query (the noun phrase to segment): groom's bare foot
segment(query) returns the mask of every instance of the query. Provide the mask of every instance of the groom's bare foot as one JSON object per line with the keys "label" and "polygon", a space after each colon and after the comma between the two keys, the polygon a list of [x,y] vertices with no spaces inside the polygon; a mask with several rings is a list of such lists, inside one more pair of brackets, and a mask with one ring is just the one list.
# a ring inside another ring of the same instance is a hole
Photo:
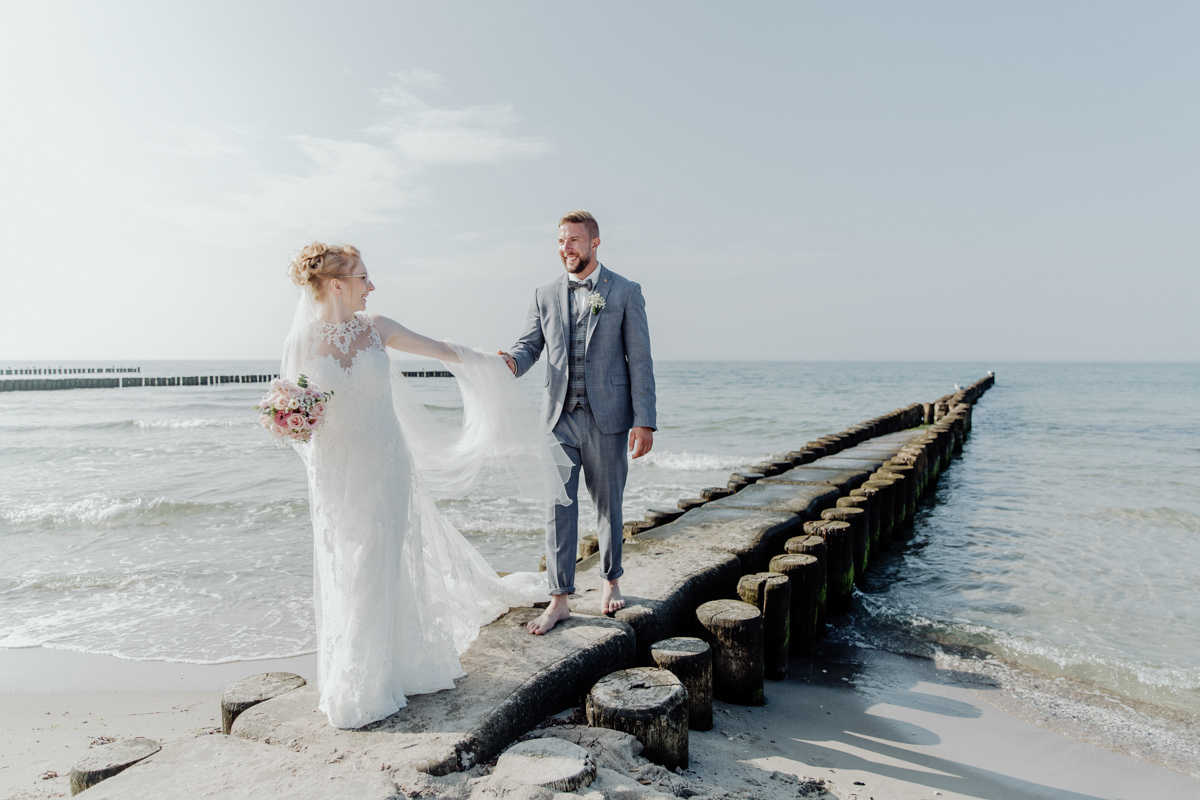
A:
{"label": "groom's bare foot", "polygon": [[601,605],[601,610],[604,615],[611,615],[626,606],[626,602],[619,589],[617,580],[605,581],[602,594]]}
{"label": "groom's bare foot", "polygon": [[560,622],[570,617],[567,595],[553,595],[549,606],[539,617],[527,623],[527,629],[531,634],[540,635],[547,633]]}

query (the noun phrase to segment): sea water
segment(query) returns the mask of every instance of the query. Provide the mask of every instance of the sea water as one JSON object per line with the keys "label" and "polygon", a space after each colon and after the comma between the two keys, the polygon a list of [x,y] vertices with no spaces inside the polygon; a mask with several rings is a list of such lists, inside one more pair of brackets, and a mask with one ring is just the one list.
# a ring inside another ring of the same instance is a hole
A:
{"label": "sea water", "polygon": [[[934,400],[997,369],[997,384],[979,401],[967,446],[919,512],[910,538],[881,560],[833,636],[864,645],[906,651],[923,648],[998,660],[1188,714],[1200,711],[1200,378],[1198,365],[908,363],[659,362],[656,366],[659,423],[652,454],[632,463],[624,510],[626,520],[727,481],[729,472],[799,447],[806,441],[913,402]],[[207,663],[295,655],[313,650],[312,557],[304,471],[296,454],[271,442],[251,410],[265,384],[226,385],[0,393],[0,648],[43,646],[145,659]],[[483,487],[469,499],[441,504],[446,514],[499,571],[534,570],[542,551],[542,509]],[[142,376],[270,373],[270,362],[141,362]],[[409,382],[434,413],[452,425],[462,412],[454,380],[429,378]],[[594,508],[585,498],[579,505],[582,533],[595,529]],[[533,403],[541,390],[541,366],[521,382]]]}

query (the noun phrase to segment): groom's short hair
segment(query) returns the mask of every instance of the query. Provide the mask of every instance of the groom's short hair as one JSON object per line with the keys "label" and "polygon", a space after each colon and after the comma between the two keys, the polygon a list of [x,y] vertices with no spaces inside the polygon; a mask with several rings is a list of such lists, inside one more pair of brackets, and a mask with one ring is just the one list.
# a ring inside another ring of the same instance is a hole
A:
{"label": "groom's short hair", "polygon": [[590,239],[595,239],[599,238],[599,228],[598,223],[592,214],[586,210],[578,209],[566,213],[560,218],[559,223],[560,228],[563,224],[570,223],[580,223],[584,224],[588,232]]}

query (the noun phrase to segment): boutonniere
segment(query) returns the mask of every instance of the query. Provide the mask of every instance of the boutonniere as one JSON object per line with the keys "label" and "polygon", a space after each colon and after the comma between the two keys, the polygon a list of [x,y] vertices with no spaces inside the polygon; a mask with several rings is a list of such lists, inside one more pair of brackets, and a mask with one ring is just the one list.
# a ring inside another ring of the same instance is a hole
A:
{"label": "boutonniere", "polygon": [[588,302],[591,308],[592,315],[596,315],[605,308],[605,298],[598,292],[592,292],[588,299]]}

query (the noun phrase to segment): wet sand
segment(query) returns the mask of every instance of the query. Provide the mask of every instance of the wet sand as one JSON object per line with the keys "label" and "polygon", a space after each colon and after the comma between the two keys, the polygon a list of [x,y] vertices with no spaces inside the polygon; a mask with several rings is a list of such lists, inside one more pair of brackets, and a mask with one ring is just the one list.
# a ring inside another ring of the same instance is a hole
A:
{"label": "wet sand", "polygon": [[[629,785],[617,792],[613,780],[577,793],[594,797],[677,794],[683,787],[699,796],[727,796],[767,800],[824,795],[846,799],[1017,798],[1166,800],[1200,797],[1200,779],[1086,743],[1010,715],[991,702],[1000,691],[993,682],[974,674],[939,668],[933,661],[874,651],[838,652],[837,659],[793,660],[791,677],[781,682],[767,682],[765,707],[747,708],[717,703],[715,730],[691,735],[691,766],[683,775],[670,775],[640,759]],[[110,737],[148,736],[168,743],[200,734],[219,735],[219,701],[224,685],[248,674],[283,669],[311,677],[315,657],[209,666],[138,662],[35,648],[0,652],[0,797],[40,798],[70,795],[66,779],[71,763],[95,743]],[[445,797],[459,796],[483,775],[445,782]],[[636,783],[637,777],[658,776],[649,784]],[[423,792],[438,789],[436,781],[423,784]]]}

